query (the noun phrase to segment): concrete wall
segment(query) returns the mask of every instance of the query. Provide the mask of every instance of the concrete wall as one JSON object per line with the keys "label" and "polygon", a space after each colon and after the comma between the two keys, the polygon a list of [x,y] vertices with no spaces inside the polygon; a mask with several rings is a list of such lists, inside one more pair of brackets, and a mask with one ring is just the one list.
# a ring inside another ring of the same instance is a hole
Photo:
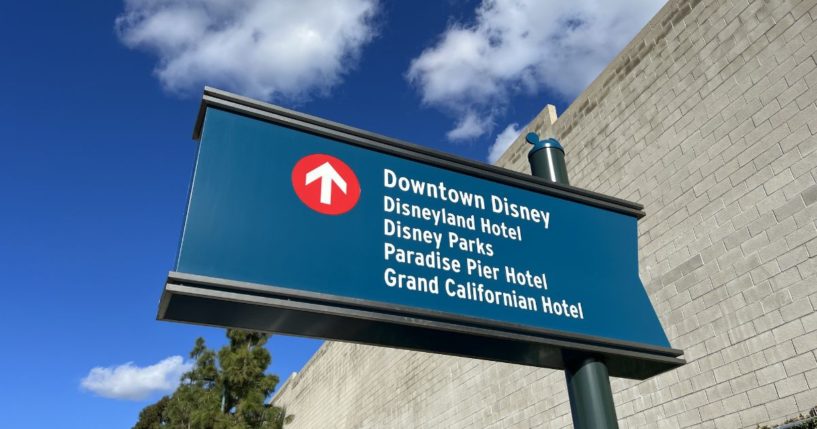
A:
{"label": "concrete wall", "polygon": [[[685,350],[686,366],[642,382],[613,379],[614,397],[622,428],[750,427],[794,416],[817,405],[817,129],[817,0],[791,1],[702,0],[670,1],[559,119],[547,107],[527,128],[559,139],[566,148],[572,185],[643,203],[648,216],[639,222],[640,274],[673,346]],[[340,428],[559,428],[572,426],[562,372],[343,343],[327,342],[297,376],[292,377],[274,400],[296,416],[291,428],[335,427]],[[520,171],[528,171],[525,145],[520,137],[497,164]]]}

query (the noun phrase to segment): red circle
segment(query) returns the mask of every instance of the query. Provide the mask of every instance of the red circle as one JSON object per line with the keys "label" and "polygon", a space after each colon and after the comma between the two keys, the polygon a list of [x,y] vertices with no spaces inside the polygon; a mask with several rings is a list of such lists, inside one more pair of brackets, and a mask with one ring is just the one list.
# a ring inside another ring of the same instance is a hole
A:
{"label": "red circle", "polygon": [[291,177],[292,185],[296,194],[305,205],[313,210],[323,214],[332,215],[339,215],[347,212],[353,208],[358,201],[361,191],[359,182],[353,170],[341,160],[332,156],[324,154],[313,154],[300,159],[293,168]]}

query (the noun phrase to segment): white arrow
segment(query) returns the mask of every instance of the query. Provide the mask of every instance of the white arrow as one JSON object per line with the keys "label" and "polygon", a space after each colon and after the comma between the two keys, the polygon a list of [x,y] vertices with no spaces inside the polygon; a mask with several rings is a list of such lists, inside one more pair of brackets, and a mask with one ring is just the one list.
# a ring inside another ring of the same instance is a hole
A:
{"label": "white arrow", "polygon": [[321,180],[321,191],[320,202],[321,204],[330,205],[332,198],[332,183],[334,183],[345,195],[347,191],[347,183],[333,167],[328,161],[318,167],[310,171],[306,175],[306,179],[305,184],[307,185],[319,179]]}

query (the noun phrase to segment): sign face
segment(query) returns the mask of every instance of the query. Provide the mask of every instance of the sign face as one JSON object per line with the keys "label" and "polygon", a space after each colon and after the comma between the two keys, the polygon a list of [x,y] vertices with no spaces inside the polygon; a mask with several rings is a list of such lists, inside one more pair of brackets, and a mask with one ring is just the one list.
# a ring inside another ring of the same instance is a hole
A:
{"label": "sign face", "polygon": [[[206,279],[209,286],[251,285],[254,296],[296,297],[305,303],[341,307],[344,317],[381,321],[396,317],[409,326],[425,319],[435,327],[450,323],[540,337],[602,347],[673,357],[681,353],[671,348],[638,276],[636,215],[580,202],[452,170],[391,153],[206,105],[196,168],[175,273]],[[389,345],[401,345],[400,334],[390,335]],[[290,333],[313,336],[307,328]],[[186,320],[201,323],[227,324],[204,320]],[[362,342],[380,342],[361,335]],[[350,333],[338,338],[356,340]],[[426,349],[413,343],[407,348]],[[373,312],[358,317],[356,311]]]}

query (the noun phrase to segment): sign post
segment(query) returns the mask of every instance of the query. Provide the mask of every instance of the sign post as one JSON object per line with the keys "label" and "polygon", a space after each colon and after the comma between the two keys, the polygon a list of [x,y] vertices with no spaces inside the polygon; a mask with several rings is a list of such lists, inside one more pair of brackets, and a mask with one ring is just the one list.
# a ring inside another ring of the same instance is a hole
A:
{"label": "sign post", "polygon": [[[177,259],[167,278],[158,311],[158,319],[361,343],[566,370],[574,366],[573,354],[581,352],[603,361],[610,376],[644,379],[683,365],[682,350],[672,349],[638,276],[637,220],[644,215],[641,205],[458,157],[211,88],[206,87],[194,133],[199,146]],[[574,379],[581,381],[583,372],[579,368]]]}
{"label": "sign post", "polygon": [[[565,373],[572,417],[575,429],[618,429],[617,421],[608,370],[603,358],[588,353],[562,351],[565,364]],[[552,138],[541,141],[536,133],[529,133],[526,137],[527,142],[533,145],[528,155],[532,173],[535,176],[544,178],[552,182],[568,185],[569,181],[566,167],[564,149],[558,141]]]}

